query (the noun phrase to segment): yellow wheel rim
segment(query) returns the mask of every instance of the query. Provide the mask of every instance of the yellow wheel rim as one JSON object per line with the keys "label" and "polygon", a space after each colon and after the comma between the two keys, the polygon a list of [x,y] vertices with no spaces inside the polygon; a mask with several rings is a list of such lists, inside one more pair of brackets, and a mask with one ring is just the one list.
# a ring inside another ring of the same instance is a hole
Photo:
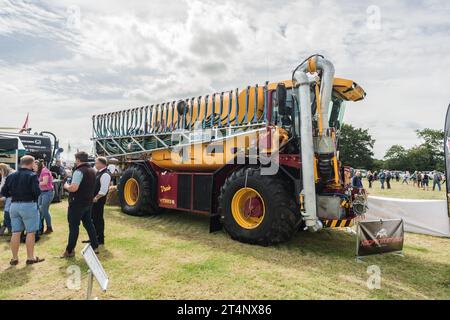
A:
{"label": "yellow wheel rim", "polygon": [[127,204],[127,205],[132,206],[136,205],[138,201],[139,197],[140,191],[139,185],[137,180],[133,178],[131,178],[125,183],[124,192],[124,197]]}
{"label": "yellow wheel rim", "polygon": [[260,194],[255,190],[251,188],[242,188],[236,192],[232,200],[231,207],[233,217],[238,224],[242,228],[250,230],[259,227],[263,221],[265,216],[265,206],[264,201]]}

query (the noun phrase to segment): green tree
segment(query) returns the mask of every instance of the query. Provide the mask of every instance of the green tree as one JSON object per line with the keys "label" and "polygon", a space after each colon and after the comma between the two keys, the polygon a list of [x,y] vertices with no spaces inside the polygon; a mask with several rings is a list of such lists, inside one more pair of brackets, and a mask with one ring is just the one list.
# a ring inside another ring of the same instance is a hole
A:
{"label": "green tree", "polygon": [[425,129],[416,131],[418,137],[424,140],[424,143],[420,146],[424,148],[423,152],[427,151],[430,153],[428,166],[433,170],[435,169],[440,171],[444,171],[445,164],[445,160],[444,145],[445,134],[443,130],[436,130],[427,128]]}
{"label": "green tree", "polygon": [[445,165],[444,161],[445,157],[443,146],[444,142],[444,131],[430,129],[416,130],[418,138],[422,139],[422,144],[406,150],[403,146],[397,145],[392,146],[387,152],[384,159],[384,169],[407,171],[430,171],[434,170],[443,171]]}
{"label": "green tree", "polygon": [[407,167],[408,163],[407,156],[409,151],[402,146],[398,145],[393,145],[386,153],[384,166],[392,170],[408,170],[404,168]]}
{"label": "green tree", "polygon": [[352,125],[344,124],[341,129],[339,141],[340,147],[340,158],[344,165],[350,166],[354,168],[369,169],[373,166],[373,157],[374,156],[373,149],[375,142],[367,130],[353,127]]}
{"label": "green tree", "polygon": [[424,144],[428,146],[437,153],[442,153],[443,155],[443,145],[445,134],[443,130],[436,130],[427,128],[422,130],[417,130],[416,132],[419,138],[423,139],[425,143]]}
{"label": "green tree", "polygon": [[407,157],[407,164],[406,169],[401,170],[420,171],[431,171],[437,169],[433,162],[433,155],[430,151],[428,147],[424,145],[420,145],[412,148],[408,150]]}
{"label": "green tree", "polygon": [[384,160],[374,159],[371,168],[373,172],[378,171],[378,172],[386,168],[386,162]]}

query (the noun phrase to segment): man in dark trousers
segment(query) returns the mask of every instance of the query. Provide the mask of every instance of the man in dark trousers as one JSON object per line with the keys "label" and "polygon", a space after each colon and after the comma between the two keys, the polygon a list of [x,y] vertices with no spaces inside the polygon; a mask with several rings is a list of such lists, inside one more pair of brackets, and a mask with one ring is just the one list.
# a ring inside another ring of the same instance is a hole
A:
{"label": "man in dark trousers", "polygon": [[391,182],[390,184],[392,177],[392,175],[390,171],[387,171],[386,174],[386,179],[387,189],[389,189],[390,191],[391,187]]}
{"label": "man in dark trousers", "polygon": [[93,224],[91,212],[93,203],[96,175],[95,171],[88,163],[88,154],[84,152],[79,152],[75,155],[76,167],[72,176],[72,180],[70,184],[66,182],[64,187],[69,193],[68,221],[69,223],[69,235],[67,247],[61,258],[71,258],[75,256],[75,249],[79,234],[79,226],[81,221],[88,234],[91,245],[95,252],[98,254],[98,242],[95,228]]}
{"label": "man in dark trousers", "polygon": [[35,235],[39,228],[39,214],[37,201],[40,194],[39,182],[37,176],[32,170],[35,159],[31,156],[23,156],[20,161],[21,168],[16,172],[11,174],[7,177],[4,186],[1,191],[3,197],[11,198],[11,202],[10,213],[12,229],[12,236],[10,245],[13,257],[10,262],[11,267],[19,264],[18,254],[22,232],[27,231],[26,239],[27,259],[26,264],[30,265],[42,262],[45,260],[34,256]]}
{"label": "man in dark trousers", "polygon": [[386,179],[386,173],[382,171],[381,170],[378,176],[379,179],[381,184],[381,189],[385,189],[385,184],[384,186]]}
{"label": "man in dark trousers", "polygon": [[107,167],[108,165],[107,159],[103,157],[96,158],[95,166],[97,170],[94,193],[94,203],[92,209],[92,217],[95,228],[97,233],[99,245],[104,245],[104,208],[109,190],[109,188],[111,181],[111,176],[109,171]]}

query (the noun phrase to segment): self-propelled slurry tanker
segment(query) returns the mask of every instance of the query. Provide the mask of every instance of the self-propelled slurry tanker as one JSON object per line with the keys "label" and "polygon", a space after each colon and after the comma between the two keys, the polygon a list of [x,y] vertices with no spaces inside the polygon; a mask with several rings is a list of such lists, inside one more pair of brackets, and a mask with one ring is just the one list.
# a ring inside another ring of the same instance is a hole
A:
{"label": "self-propelled slurry tanker", "polygon": [[346,102],[363,100],[366,94],[362,88],[351,80],[336,78],[333,64],[320,55],[313,55],[296,68],[290,80],[247,87],[243,90],[235,90],[93,116],[93,140],[97,155],[121,160],[122,172],[118,188],[123,213],[136,216],[160,214],[166,209],[209,215],[211,232],[224,228],[232,238],[245,243],[269,245],[286,241],[298,230],[319,231],[324,228],[338,228],[351,226],[355,218],[365,213],[366,199],[361,190],[353,190],[349,184],[348,174],[339,159],[339,140]]}

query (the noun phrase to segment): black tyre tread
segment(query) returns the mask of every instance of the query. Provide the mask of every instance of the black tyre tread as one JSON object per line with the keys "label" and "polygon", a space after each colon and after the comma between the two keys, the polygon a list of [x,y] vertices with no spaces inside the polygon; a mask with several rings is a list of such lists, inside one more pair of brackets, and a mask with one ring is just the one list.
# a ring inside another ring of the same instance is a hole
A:
{"label": "black tyre tread", "polygon": [[[222,218],[222,222],[225,230],[229,233],[232,239],[245,243],[268,246],[285,242],[292,238],[299,226],[300,216],[298,208],[294,200],[293,193],[291,192],[292,188],[288,181],[279,176],[265,176],[260,174],[260,169],[251,167],[247,167],[234,172],[228,178],[222,187],[218,201],[219,205],[218,211]],[[273,222],[263,236],[254,239],[250,239],[246,236],[240,233],[235,233],[231,231],[224,218],[225,214],[231,214],[224,211],[226,206],[224,200],[227,190],[231,189],[235,184],[236,180],[245,178],[247,174],[247,179],[254,178],[258,179],[262,184],[270,188],[270,199],[264,199],[265,202],[270,201],[273,205],[277,207],[277,214]]]}
{"label": "black tyre tread", "polygon": [[[155,190],[154,189],[153,182],[151,178],[145,170],[145,169],[139,166],[132,166],[126,170],[122,175],[119,185],[118,189],[119,199],[123,212],[130,215],[135,216],[156,215],[161,213],[162,209],[158,205],[154,195]],[[126,210],[127,205],[124,198],[124,186],[126,181],[130,176],[135,178],[139,183],[140,190],[141,194],[141,198],[138,204],[138,210]]]}

